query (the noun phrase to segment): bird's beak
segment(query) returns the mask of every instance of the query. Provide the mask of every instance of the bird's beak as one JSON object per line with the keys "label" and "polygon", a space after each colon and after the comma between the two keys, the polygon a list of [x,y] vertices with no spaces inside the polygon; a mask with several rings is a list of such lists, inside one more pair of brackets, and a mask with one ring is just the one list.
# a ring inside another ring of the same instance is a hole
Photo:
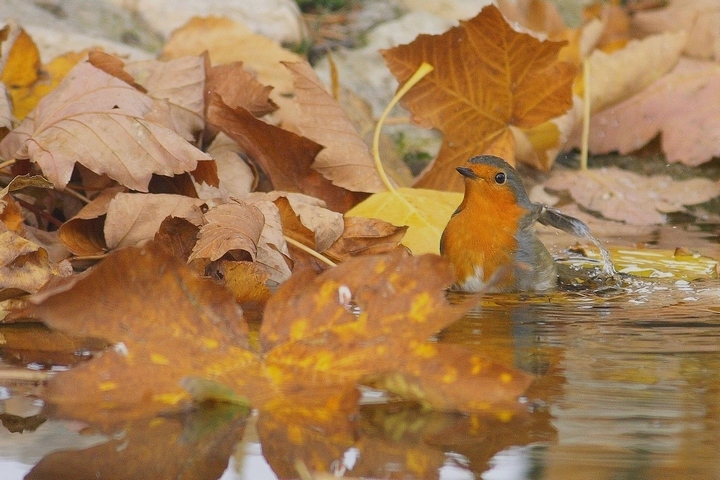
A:
{"label": "bird's beak", "polygon": [[477,179],[478,177],[470,168],[466,167],[457,167],[456,170],[462,175],[468,178],[473,179]]}

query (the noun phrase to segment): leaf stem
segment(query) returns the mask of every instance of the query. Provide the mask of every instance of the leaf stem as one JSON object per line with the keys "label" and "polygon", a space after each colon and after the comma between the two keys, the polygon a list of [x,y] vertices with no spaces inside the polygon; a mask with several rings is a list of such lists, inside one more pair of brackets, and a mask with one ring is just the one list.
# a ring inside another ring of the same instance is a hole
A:
{"label": "leaf stem", "polygon": [[372,149],[375,162],[376,169],[383,183],[389,191],[397,194],[396,190],[387,176],[381,163],[379,151],[379,142],[380,132],[386,118],[392,109],[407,92],[425,76],[434,70],[433,66],[425,62],[423,62],[405,84],[398,90],[393,98],[387,106],[377,122],[373,138],[373,145]]}
{"label": "leaf stem", "polygon": [[584,86],[583,97],[583,116],[580,164],[581,170],[586,171],[588,168],[588,150],[590,122],[590,96],[589,92],[590,72],[590,64],[587,58],[583,62],[583,82]]}
{"label": "leaf stem", "polygon": [[303,244],[289,237],[284,235],[286,242],[295,247],[314,257],[324,263],[332,267],[338,266],[335,263],[323,255],[310,248]]}
{"label": "leaf stem", "polygon": [[15,159],[11,159],[13,160],[8,160],[4,162],[0,163],[0,170],[2,170],[8,167],[13,165],[16,161]]}

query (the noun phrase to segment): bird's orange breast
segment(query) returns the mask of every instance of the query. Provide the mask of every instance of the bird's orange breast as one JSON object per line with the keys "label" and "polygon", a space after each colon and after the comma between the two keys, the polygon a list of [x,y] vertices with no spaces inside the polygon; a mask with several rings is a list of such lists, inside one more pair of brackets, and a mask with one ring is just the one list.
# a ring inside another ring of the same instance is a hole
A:
{"label": "bird's orange breast", "polygon": [[[463,290],[477,291],[493,278],[494,290],[506,290],[514,284],[513,272],[518,244],[516,236],[520,219],[529,212],[518,205],[512,192],[505,189],[473,186],[466,190],[466,195],[456,214],[451,218],[443,234],[441,242],[442,254],[454,265],[456,276],[456,285]],[[498,277],[492,278],[501,269]]]}

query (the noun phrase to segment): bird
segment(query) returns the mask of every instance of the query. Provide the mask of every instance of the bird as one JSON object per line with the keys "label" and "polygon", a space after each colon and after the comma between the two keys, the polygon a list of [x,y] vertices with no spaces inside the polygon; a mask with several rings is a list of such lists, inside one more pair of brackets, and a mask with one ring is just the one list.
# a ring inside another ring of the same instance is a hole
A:
{"label": "bird", "polygon": [[454,267],[455,281],[451,289],[469,292],[527,292],[552,290],[558,283],[557,269],[553,258],[545,246],[537,237],[534,229],[536,221],[544,222],[542,217],[545,207],[530,200],[517,171],[503,159],[492,155],[479,155],[469,159],[465,166],[455,168],[464,177],[465,193],[461,203],[448,221],[440,239],[440,252]]}

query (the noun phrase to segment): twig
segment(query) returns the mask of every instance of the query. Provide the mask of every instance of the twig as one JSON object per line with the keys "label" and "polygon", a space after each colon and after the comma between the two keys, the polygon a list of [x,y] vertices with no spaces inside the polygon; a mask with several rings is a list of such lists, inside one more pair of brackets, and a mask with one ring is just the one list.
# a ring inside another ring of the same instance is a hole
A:
{"label": "twig", "polygon": [[4,162],[0,163],[0,170],[2,170],[8,167],[13,165],[16,161],[15,159],[11,159],[13,160],[8,160]]}
{"label": "twig", "polygon": [[324,263],[332,267],[338,266],[334,262],[329,259],[321,254],[303,244],[287,236],[284,236],[286,242],[305,252],[319,260]]}

